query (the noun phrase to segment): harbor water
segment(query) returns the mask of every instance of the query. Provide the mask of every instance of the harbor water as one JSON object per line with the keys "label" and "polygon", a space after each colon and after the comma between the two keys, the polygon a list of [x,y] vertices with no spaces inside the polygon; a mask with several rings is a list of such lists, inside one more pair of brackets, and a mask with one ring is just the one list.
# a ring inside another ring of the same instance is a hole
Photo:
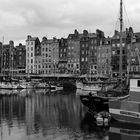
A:
{"label": "harbor water", "polygon": [[74,92],[70,92],[62,91],[52,92],[44,90],[26,90],[18,91],[4,90],[0,90],[0,140],[89,140],[93,139],[98,140],[105,140],[136,139],[140,139],[140,128],[130,126],[127,124],[121,124],[115,123],[117,124],[107,127],[100,127],[94,124],[87,116],[87,108],[82,105],[80,101],[79,95]]}

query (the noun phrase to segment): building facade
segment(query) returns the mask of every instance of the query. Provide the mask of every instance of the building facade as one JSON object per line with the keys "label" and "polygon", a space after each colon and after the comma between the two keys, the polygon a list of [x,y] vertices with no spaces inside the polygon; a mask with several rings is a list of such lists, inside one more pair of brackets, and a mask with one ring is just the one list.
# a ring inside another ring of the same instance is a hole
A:
{"label": "building facade", "polygon": [[41,49],[40,42],[38,37],[32,37],[29,35],[27,36],[26,45],[26,73],[31,74],[36,73],[36,57],[40,55],[41,55]]}
{"label": "building facade", "polygon": [[[111,59],[112,75],[114,77],[118,77],[119,79],[120,75],[120,70],[119,72],[120,68],[119,70],[120,64],[119,66],[120,62],[120,33],[117,31],[116,30],[112,38],[111,39],[111,48],[112,52],[111,55]],[[126,36],[126,32],[123,32],[122,37],[122,75],[124,78],[127,74],[127,51]]]}
{"label": "building facade", "polygon": [[69,74],[76,75],[80,74],[80,62],[79,64],[80,56],[80,43],[81,33],[80,35],[76,29],[74,32],[74,34],[69,34],[68,37],[68,44],[67,55],[68,53],[67,58],[68,56],[67,69],[68,70],[67,73]]}
{"label": "building facade", "polygon": [[62,74],[68,73],[67,65],[68,59],[67,55],[68,43],[67,39],[63,38],[62,37],[59,41],[59,64],[58,65],[59,73]]}
{"label": "building facade", "polygon": [[80,40],[80,71],[81,75],[87,74],[96,75],[98,73],[97,70],[97,35],[94,33],[88,33],[87,29],[86,31],[85,29],[83,32],[83,35]]}
{"label": "building facade", "polygon": [[26,49],[25,45],[22,45],[21,43],[17,46],[16,47],[16,54],[15,58],[16,56],[15,61],[16,65],[15,63],[16,67],[17,73],[24,73],[25,75],[26,67]]}
{"label": "building facade", "polygon": [[140,33],[133,33],[133,29],[130,27],[127,34],[127,46],[128,50],[127,57],[128,55],[127,59],[128,57],[127,63],[128,61],[127,71],[128,71],[130,75],[139,74],[140,74]]}
{"label": "building facade", "polygon": [[111,39],[107,38],[104,43],[105,44],[100,44],[102,45],[98,46],[97,53],[98,54],[97,57],[98,70],[98,74],[101,75],[105,76],[110,77],[112,76],[111,61]]}

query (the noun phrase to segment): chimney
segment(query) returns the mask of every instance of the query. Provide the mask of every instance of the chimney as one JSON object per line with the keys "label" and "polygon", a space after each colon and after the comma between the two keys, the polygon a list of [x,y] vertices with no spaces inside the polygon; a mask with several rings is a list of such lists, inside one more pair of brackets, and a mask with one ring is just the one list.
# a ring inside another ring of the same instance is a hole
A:
{"label": "chimney", "polygon": [[44,37],[42,38],[42,42],[47,41],[47,39],[48,38]]}
{"label": "chimney", "polygon": [[28,35],[27,38],[27,40],[30,40],[31,39],[31,35]]}
{"label": "chimney", "polygon": [[83,35],[88,35],[88,31],[87,30],[83,30]]}
{"label": "chimney", "polygon": [[14,42],[11,40],[10,39],[9,44],[10,46],[14,46]]}

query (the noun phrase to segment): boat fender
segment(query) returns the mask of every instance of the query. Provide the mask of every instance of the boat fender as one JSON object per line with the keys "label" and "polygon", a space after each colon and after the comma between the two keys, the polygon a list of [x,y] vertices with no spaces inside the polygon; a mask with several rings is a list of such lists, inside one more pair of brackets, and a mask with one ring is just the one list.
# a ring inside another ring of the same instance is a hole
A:
{"label": "boat fender", "polygon": [[[97,124],[98,125],[102,126],[101,125],[101,124],[105,126],[108,126],[111,119],[111,116],[109,112],[105,111],[103,111],[99,112],[97,115],[96,113],[96,117],[95,115]],[[102,122],[101,123],[101,121],[102,121]]]}
{"label": "boat fender", "polygon": [[101,116],[97,116],[96,118],[96,122],[98,126],[103,126],[103,118]]}
{"label": "boat fender", "polygon": [[104,126],[108,126],[109,124],[109,119],[108,118],[104,118],[103,120]]}

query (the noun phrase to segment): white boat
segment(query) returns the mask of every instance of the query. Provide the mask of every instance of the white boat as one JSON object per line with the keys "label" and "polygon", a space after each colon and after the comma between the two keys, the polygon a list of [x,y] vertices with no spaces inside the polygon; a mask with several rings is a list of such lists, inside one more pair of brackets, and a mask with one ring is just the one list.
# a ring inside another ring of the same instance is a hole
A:
{"label": "white boat", "polygon": [[33,87],[34,86],[30,83],[32,82],[20,81],[19,82],[19,83],[22,87],[24,89],[32,89]]}
{"label": "white boat", "polygon": [[100,79],[96,80],[94,78],[91,82],[91,80],[79,81],[81,80],[78,81],[77,79],[76,84],[77,89],[83,90],[83,92],[88,92],[89,94],[89,92],[102,91],[100,90],[108,91],[108,90],[113,88],[115,86],[116,82],[112,81],[113,82],[109,81],[111,82],[105,81],[101,81]]}
{"label": "white boat", "polygon": [[0,85],[0,89],[10,89],[8,90],[13,89],[23,89],[24,87],[25,86],[18,83],[12,82],[1,82]]}
{"label": "white boat", "polygon": [[76,80],[76,85],[77,89],[81,89],[87,91],[97,91],[101,90],[101,85],[99,83],[93,82],[89,82],[85,83],[77,81]]}
{"label": "white boat", "polygon": [[102,81],[96,77],[93,77],[87,76],[85,77],[79,79],[81,80],[77,80],[76,83],[76,88],[79,89],[83,90],[84,91],[97,91],[101,90],[102,86]]}
{"label": "white boat", "polygon": [[115,101],[109,102],[109,111],[114,119],[121,121],[123,121],[133,123],[139,123],[140,125],[140,89],[138,85],[139,85],[140,77],[139,79],[134,77],[130,79],[130,85],[129,98],[122,101]]}
{"label": "white boat", "polygon": [[63,86],[55,85],[51,85],[48,87],[49,89],[54,91],[63,90]]}

